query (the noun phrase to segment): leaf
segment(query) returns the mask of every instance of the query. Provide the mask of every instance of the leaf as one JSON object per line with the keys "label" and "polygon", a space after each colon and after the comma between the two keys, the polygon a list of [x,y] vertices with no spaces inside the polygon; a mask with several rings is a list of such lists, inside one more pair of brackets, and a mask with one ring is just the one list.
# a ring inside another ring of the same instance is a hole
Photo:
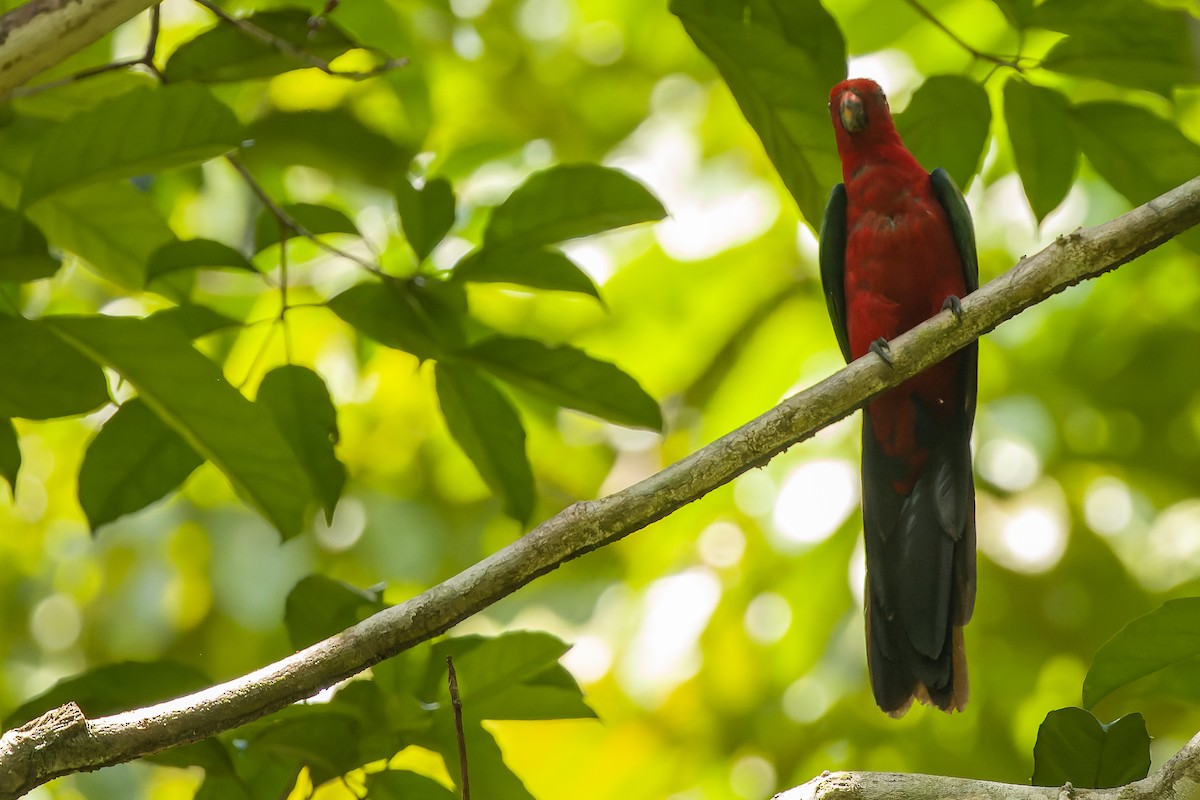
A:
{"label": "leaf", "polygon": [[172,327],[127,317],[45,317],[41,322],[86,357],[123,375],[157,416],[180,434],[197,452],[221,470],[241,496],[260,510],[285,538],[302,531],[313,490],[303,469],[266,410],[249,401],[227,382],[217,365],[194,349],[188,339]]}
{"label": "leaf", "polygon": [[455,318],[455,308],[450,305],[437,303],[436,298],[411,283],[390,282],[358,284],[329,300],[328,306],[334,313],[365,335],[386,346],[408,352],[421,359],[438,358],[446,352],[446,346],[455,344],[461,335],[461,318]]}
{"label": "leaf", "polygon": [[566,345],[550,346],[532,339],[514,337],[494,336],[472,346],[462,355],[501,379],[534,393],[558,405],[582,411],[617,423],[660,431],[662,427],[661,412],[656,402],[628,375],[612,364],[594,359],[580,350]]}
{"label": "leaf", "polygon": [[496,637],[454,637],[434,645],[430,665],[443,673],[446,655],[453,655],[464,713],[477,720],[593,718],[596,714],[583,702],[582,693],[574,679],[558,662],[571,647],[551,634],[533,631],[515,631]]}
{"label": "leaf", "polygon": [[138,398],[127,400],[105,424],[88,445],[79,471],[78,482],[79,501],[93,531],[123,515],[143,509],[178,488],[203,460],[178,432],[166,425]]}
{"label": "leaf", "polygon": [[382,134],[368,127],[346,108],[336,109],[271,113],[251,124],[246,132],[254,145],[243,149],[243,158],[247,165],[280,167],[301,164],[322,170],[334,177],[349,176],[369,185],[391,189],[397,181],[403,179],[409,162],[415,153],[415,147],[398,144]]}
{"label": "leaf", "polygon": [[1010,22],[1019,29],[1024,29],[1027,25],[1033,11],[1033,0],[992,0]]}
{"label": "leaf", "polygon": [[[486,796],[506,800],[535,800],[518,776],[514,774],[504,761],[502,752],[491,733],[479,725],[471,725],[465,732],[464,737],[469,755],[469,776],[472,787],[486,787]],[[457,738],[449,713],[445,713],[437,722],[435,731],[436,747],[447,765],[457,764],[458,755]],[[457,770],[452,770],[452,774],[457,776]]]}
{"label": "leaf", "polygon": [[[287,54],[231,24],[219,23],[176,48],[168,60],[163,72],[168,81],[228,82],[270,77],[285,72],[311,66],[301,58]],[[306,10],[293,8],[261,12],[243,18],[243,22],[257,27],[287,42],[296,48],[328,62],[358,46],[332,19],[324,18],[320,26],[309,26],[310,15]]]}
{"label": "leaf", "polygon": [[624,172],[591,164],[557,165],[532,175],[493,211],[484,234],[484,245],[490,247],[529,248],[590,235],[638,223],[662,219],[666,214],[660,202],[643,186]]}
{"label": "leaf", "polygon": [[431,779],[406,770],[389,770],[367,774],[366,779],[367,796],[373,800],[454,800],[459,796]]}
{"label": "leaf", "polygon": [[0,474],[8,483],[15,498],[18,474],[22,461],[22,457],[19,445],[19,438],[11,419],[0,418]]}
{"label": "leaf", "polygon": [[73,700],[89,718],[121,712],[191,693],[212,685],[207,676],[190,666],[168,661],[125,662],[100,666],[58,682],[48,690],[27,701],[5,718],[4,727],[9,730]]}
{"label": "leaf", "polygon": [[475,466],[486,484],[502,499],[506,514],[523,524],[527,523],[533,509],[534,491],[532,471],[525,453],[525,431],[515,410],[505,396],[472,368],[438,361],[435,370],[438,399],[450,433]]}
{"label": "leaf", "polygon": [[39,230],[21,215],[0,206],[0,281],[25,282],[53,276],[60,265],[59,260],[50,255],[46,239]]}
{"label": "leaf", "polygon": [[175,237],[150,198],[127,183],[115,183],[90,186],[50,197],[28,210],[28,216],[57,247],[78,255],[99,274],[126,289],[141,290],[146,282],[146,266],[152,254]]}
{"label": "leaf", "polygon": [[815,226],[822,217],[829,189],[840,180],[841,172],[828,110],[829,89],[845,77],[846,59],[845,41],[836,22],[817,0],[778,2],[771,0],[671,0],[670,11],[679,16],[689,36],[718,69],[805,218]]}
{"label": "leaf", "polygon": [[171,241],[156,250],[151,256],[146,269],[146,278],[147,282],[163,275],[182,270],[205,268],[226,268],[254,272],[258,272],[251,262],[237,250],[222,243],[206,239],[181,240]]}
{"label": "leaf", "polygon": [[1031,207],[1040,222],[1064,200],[1071,187],[1078,167],[1079,149],[1071,129],[1069,103],[1063,95],[1055,90],[1031,85],[1020,79],[1010,78],[1004,86],[1004,113],[1017,169]]}
{"label": "leaf", "polygon": [[276,761],[285,762],[294,761],[308,766],[314,787],[339,776],[361,765],[358,755],[358,740],[362,734],[354,717],[317,708],[313,708],[306,713],[292,718],[284,718],[268,724],[246,744],[259,756],[265,755]]}
{"label": "leaf", "polygon": [[185,304],[158,311],[148,316],[147,320],[172,326],[184,333],[190,339],[196,339],[223,329],[241,326],[240,322],[208,307],[197,304]]}
{"label": "leaf", "polygon": [[1136,680],[1165,668],[1183,663],[1200,655],[1200,597],[1170,599],[1157,609],[1128,623],[1103,645],[1096,654],[1084,680],[1082,696],[1083,705],[1089,709],[1114,691]]}
{"label": "leaf", "polygon": [[1197,26],[1196,20],[1185,11],[1161,8],[1139,0],[1048,0],[1036,8],[1031,17],[1032,25],[1070,34],[1054,46],[1041,62],[1041,67],[1068,74],[1096,78],[1119,85],[1150,90],[1170,99],[1175,84],[1195,83],[1200,76],[1192,43]]}
{"label": "leaf", "polygon": [[342,493],[346,478],[346,469],[334,454],[334,445],[338,439],[336,411],[323,379],[311,370],[300,366],[286,365],[275,368],[264,377],[258,389],[257,402],[269,411],[316,489],[328,523],[332,523],[333,514]]}
{"label": "leaf", "polygon": [[45,196],[73,187],[133,176],[207,160],[237,147],[244,134],[232,111],[202,86],[185,83],[129,91],[59,123],[51,129],[33,155],[20,200],[26,208]]}
{"label": "leaf", "polygon": [[990,105],[986,91],[974,81],[957,76],[943,75],[929,78],[913,95],[905,111],[895,116],[896,127],[908,148],[927,171],[941,166],[951,175],[957,185],[965,188],[973,177],[987,141],[991,117]]}
{"label": "leaf", "polygon": [[308,203],[284,204],[282,209],[299,225],[304,229],[305,234],[300,234],[288,229],[282,229],[278,220],[269,209],[263,209],[256,222],[254,249],[256,253],[281,242],[281,232],[284,239],[290,239],[300,235],[349,234],[357,236],[361,235],[354,223],[342,211],[326,206]]}
{"label": "leaf", "polygon": [[455,220],[455,199],[450,183],[442,178],[435,178],[425,182],[421,189],[417,189],[405,179],[397,181],[394,192],[401,225],[406,238],[420,261],[424,261],[450,229]]}
{"label": "leaf", "polygon": [[298,650],[341,632],[386,607],[377,591],[358,589],[343,582],[319,575],[309,575],[299,581],[287,597],[284,618],[291,646]]}
{"label": "leaf", "polygon": [[107,382],[100,368],[65,344],[42,321],[31,321],[16,317],[0,316],[0,340],[5,344],[0,350],[0,416],[42,420],[90,413],[109,402]]}
{"label": "leaf", "polygon": [[1049,712],[1039,729],[1034,751],[1034,769],[1032,783],[1037,786],[1061,786],[1069,782],[1076,788],[1109,788],[1122,786],[1146,777],[1150,766],[1150,741],[1142,714],[1130,714],[1103,725],[1087,711],[1077,708],[1064,708]]}
{"label": "leaf", "polygon": [[589,276],[559,250],[552,248],[517,249],[504,247],[491,248],[484,247],[473,252],[458,262],[453,269],[453,278],[468,282],[506,282],[541,289],[582,293],[600,299],[599,291]]}

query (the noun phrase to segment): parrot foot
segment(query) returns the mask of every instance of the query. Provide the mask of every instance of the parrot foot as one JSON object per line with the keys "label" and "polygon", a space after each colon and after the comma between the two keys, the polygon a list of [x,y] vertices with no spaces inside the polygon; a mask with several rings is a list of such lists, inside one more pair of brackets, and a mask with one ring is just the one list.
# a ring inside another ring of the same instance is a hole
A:
{"label": "parrot foot", "polygon": [[956,295],[948,295],[941,306],[941,311],[950,310],[958,321],[961,322],[963,313],[961,301]]}
{"label": "parrot foot", "polygon": [[879,356],[889,368],[894,368],[894,363],[890,351],[890,347],[888,343],[884,338],[880,337],[869,344],[869,350]]}

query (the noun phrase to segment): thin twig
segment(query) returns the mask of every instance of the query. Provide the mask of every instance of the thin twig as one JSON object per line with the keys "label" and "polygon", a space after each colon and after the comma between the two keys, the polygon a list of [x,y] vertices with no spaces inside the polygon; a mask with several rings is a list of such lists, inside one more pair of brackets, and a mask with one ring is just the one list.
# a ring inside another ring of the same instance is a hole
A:
{"label": "thin twig", "polygon": [[327,243],[300,223],[269,195],[253,175],[235,155],[229,154],[225,158],[241,176],[258,199],[280,223],[300,236],[309,240],[325,252],[350,260],[378,277],[388,277],[380,266],[362,257]]}
{"label": "thin twig", "polygon": [[461,791],[461,800],[470,800],[470,795],[468,771],[468,759],[462,713],[462,704],[460,698],[456,673],[451,656],[447,655],[446,660],[448,672],[448,683],[454,717],[459,758]]}
{"label": "thin twig", "polygon": [[378,76],[392,70],[406,66],[410,62],[406,57],[390,58],[371,70],[363,71],[344,71],[333,69],[329,62],[310,52],[268,31],[248,20],[231,16],[218,6],[208,0],[195,0],[200,4],[226,23],[234,26],[248,35],[264,43],[281,53],[297,60],[310,67],[315,68],[329,75],[354,80],[362,80]]}
{"label": "thin twig", "polygon": [[916,12],[944,33],[953,41],[976,59],[990,62],[999,66],[1006,66],[1020,72],[1021,68],[1016,57],[1010,59],[981,51],[975,48],[956,34],[942,22],[930,11],[917,0],[906,0],[909,6],[913,8]]}

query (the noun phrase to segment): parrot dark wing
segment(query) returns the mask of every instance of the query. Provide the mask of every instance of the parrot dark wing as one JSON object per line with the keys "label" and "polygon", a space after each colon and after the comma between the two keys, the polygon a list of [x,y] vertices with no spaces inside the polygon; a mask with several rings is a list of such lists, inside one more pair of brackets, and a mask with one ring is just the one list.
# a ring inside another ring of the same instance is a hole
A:
{"label": "parrot dark wing", "polygon": [[968,293],[977,290],[979,285],[979,274],[977,252],[971,215],[963,195],[949,174],[940,167],[931,171],[931,180],[936,197],[949,216],[955,241],[962,260],[964,279]]}
{"label": "parrot dark wing", "polygon": [[837,184],[831,192],[819,234],[819,262],[822,283],[828,309],[838,343],[846,361],[851,362],[850,348],[846,317],[845,282],[845,260],[847,240],[847,196],[844,184]]}

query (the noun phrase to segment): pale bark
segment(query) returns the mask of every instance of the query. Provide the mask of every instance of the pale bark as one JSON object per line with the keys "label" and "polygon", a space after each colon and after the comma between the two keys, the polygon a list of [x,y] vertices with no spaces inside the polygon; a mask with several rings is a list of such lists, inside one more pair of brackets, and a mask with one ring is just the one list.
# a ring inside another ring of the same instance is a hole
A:
{"label": "pale bark", "polygon": [[96,41],[121,24],[156,4],[157,0],[30,0],[0,17],[0,97]]}
{"label": "pale bark", "polygon": [[961,321],[946,311],[891,342],[892,369],[872,353],[653,476],[604,498],[573,504],[505,548],[431,589],[287,658],[239,678],[187,696],[142,709],[89,720],[70,704],[0,738],[0,800],[19,796],[54,777],[126,761],[173,746],[203,739],[266,715],[315,693],[444,631],[569,560],[616,541],[703,496],[845,416],[877,394],[937,362],[1012,316],[1069,286],[1119,266],[1200,222],[1200,177],[1103,225],[1068,234],[963,299]]}

